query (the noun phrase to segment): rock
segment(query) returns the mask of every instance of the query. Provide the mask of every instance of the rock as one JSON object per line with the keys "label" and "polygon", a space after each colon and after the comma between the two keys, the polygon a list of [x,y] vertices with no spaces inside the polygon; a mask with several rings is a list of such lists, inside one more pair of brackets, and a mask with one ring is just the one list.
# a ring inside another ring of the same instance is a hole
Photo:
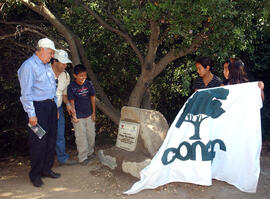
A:
{"label": "rock", "polygon": [[127,173],[137,178],[139,178],[140,174],[139,175],[140,171],[150,163],[151,159],[143,154],[144,153],[126,151],[115,146],[114,147],[104,150],[99,150],[98,153],[98,157],[101,163],[106,166],[113,170],[117,170],[122,172]]}
{"label": "rock", "polygon": [[[166,136],[168,129],[168,124],[164,116],[159,112],[153,110],[141,109],[133,107],[128,107],[126,106],[122,108],[121,112],[121,116],[120,120],[124,121],[128,121],[138,123],[140,124],[140,129],[139,138],[137,143],[137,147],[136,151],[140,151],[143,153],[145,153],[149,154],[152,159],[158,150],[163,142]],[[137,148],[141,145],[143,145],[143,147]]]}
{"label": "rock", "polygon": [[140,179],[140,171],[148,165],[151,161],[151,159],[146,159],[142,162],[133,162],[125,161],[125,159],[122,163],[122,171],[125,173],[127,173],[139,179]]}
{"label": "rock", "polygon": [[112,156],[108,155],[104,155],[104,151],[103,150],[99,150],[98,153],[98,157],[100,161],[103,165],[107,166],[113,170],[117,167],[116,158]]}
{"label": "rock", "polygon": [[150,154],[151,158],[154,157],[154,156],[160,147],[163,142],[165,138],[166,133],[164,133],[164,128],[158,128],[158,127],[151,124],[143,123],[141,123],[141,130],[139,135],[141,138],[143,142],[143,144],[149,154]]}
{"label": "rock", "polygon": [[160,147],[164,140],[166,136],[168,129],[168,125],[166,120],[162,114],[156,111],[152,110],[141,109],[133,107],[124,106],[121,111],[121,116],[120,120],[123,121],[138,123],[140,124],[140,129],[136,146],[135,151],[130,152],[119,148],[115,146],[111,148],[103,150],[98,150],[98,157],[101,163],[106,166],[114,170],[123,171],[121,172],[127,173],[137,178],[141,177],[140,176],[140,171],[148,165]]}

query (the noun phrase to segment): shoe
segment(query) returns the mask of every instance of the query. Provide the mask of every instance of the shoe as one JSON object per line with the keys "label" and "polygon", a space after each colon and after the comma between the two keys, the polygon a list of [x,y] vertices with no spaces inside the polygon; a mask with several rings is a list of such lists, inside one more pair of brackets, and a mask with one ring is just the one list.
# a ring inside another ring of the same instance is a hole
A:
{"label": "shoe", "polygon": [[42,177],[48,177],[56,179],[57,178],[61,177],[61,174],[60,173],[56,173],[52,171],[48,174],[43,174]]}
{"label": "shoe", "polygon": [[79,163],[84,166],[85,166],[89,163],[89,159],[88,158],[83,161]]}
{"label": "shoe", "polygon": [[33,181],[31,179],[32,184],[36,187],[40,187],[44,184],[42,180],[39,178],[37,178],[37,179]]}
{"label": "shoe", "polygon": [[73,165],[77,163],[75,161],[71,159],[68,159],[62,163],[59,162],[59,165]]}
{"label": "shoe", "polygon": [[96,155],[97,154],[93,153],[92,154],[88,156],[88,159],[89,161],[97,157],[96,156]]}

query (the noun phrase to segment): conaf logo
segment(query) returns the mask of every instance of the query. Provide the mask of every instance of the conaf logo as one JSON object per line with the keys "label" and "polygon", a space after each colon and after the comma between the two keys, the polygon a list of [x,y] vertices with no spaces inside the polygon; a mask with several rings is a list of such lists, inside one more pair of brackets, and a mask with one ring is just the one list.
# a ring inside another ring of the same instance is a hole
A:
{"label": "conaf logo", "polygon": [[[222,140],[218,139],[212,141],[210,140],[206,145],[200,141],[200,126],[202,122],[206,119],[210,117],[214,119],[220,117],[226,111],[221,107],[223,103],[219,100],[226,100],[229,93],[229,89],[219,88],[196,92],[193,97],[189,99],[185,106],[184,110],[176,124],[176,128],[180,128],[183,122],[188,122],[194,125],[194,134],[188,139],[193,140],[199,140],[191,144],[185,141],[180,144],[178,148],[169,148],[165,150],[162,159],[162,163],[165,165],[172,163],[176,158],[183,161],[188,160],[196,160],[196,148],[199,144],[200,148],[201,146],[202,158],[203,161],[209,161],[214,159],[215,155],[214,148],[215,144],[219,144],[220,150],[226,151],[226,146]],[[185,156],[181,155],[180,151],[182,147],[186,147],[187,153]]]}

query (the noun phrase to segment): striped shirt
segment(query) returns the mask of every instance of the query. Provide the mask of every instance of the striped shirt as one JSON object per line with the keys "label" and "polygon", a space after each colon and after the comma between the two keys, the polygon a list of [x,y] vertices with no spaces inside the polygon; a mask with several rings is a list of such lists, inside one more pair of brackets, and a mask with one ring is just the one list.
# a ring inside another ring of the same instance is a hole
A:
{"label": "striped shirt", "polygon": [[199,77],[193,81],[192,89],[194,90],[199,89],[209,88],[221,86],[222,82],[220,78],[214,75],[213,76],[213,77],[211,81],[206,85],[204,83],[202,78],[200,77]]}

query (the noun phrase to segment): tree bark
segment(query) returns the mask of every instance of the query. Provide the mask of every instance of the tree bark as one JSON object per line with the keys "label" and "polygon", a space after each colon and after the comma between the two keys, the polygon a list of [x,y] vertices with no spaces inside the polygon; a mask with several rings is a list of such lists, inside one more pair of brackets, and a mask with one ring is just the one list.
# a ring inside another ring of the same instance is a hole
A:
{"label": "tree bark", "polygon": [[144,81],[143,78],[143,76],[141,75],[138,80],[129,98],[128,105],[134,107],[141,107],[142,98],[143,98],[145,92],[149,85],[149,83]]}
{"label": "tree bark", "polygon": [[99,109],[112,120],[115,124],[119,124],[120,118],[120,114],[117,113],[113,110],[112,110],[106,105],[97,98],[96,99],[96,104]]}
{"label": "tree bark", "polygon": [[148,109],[150,110],[152,109],[151,106],[151,92],[149,88],[147,88],[144,94],[142,101],[142,106],[140,106],[144,109]]}

